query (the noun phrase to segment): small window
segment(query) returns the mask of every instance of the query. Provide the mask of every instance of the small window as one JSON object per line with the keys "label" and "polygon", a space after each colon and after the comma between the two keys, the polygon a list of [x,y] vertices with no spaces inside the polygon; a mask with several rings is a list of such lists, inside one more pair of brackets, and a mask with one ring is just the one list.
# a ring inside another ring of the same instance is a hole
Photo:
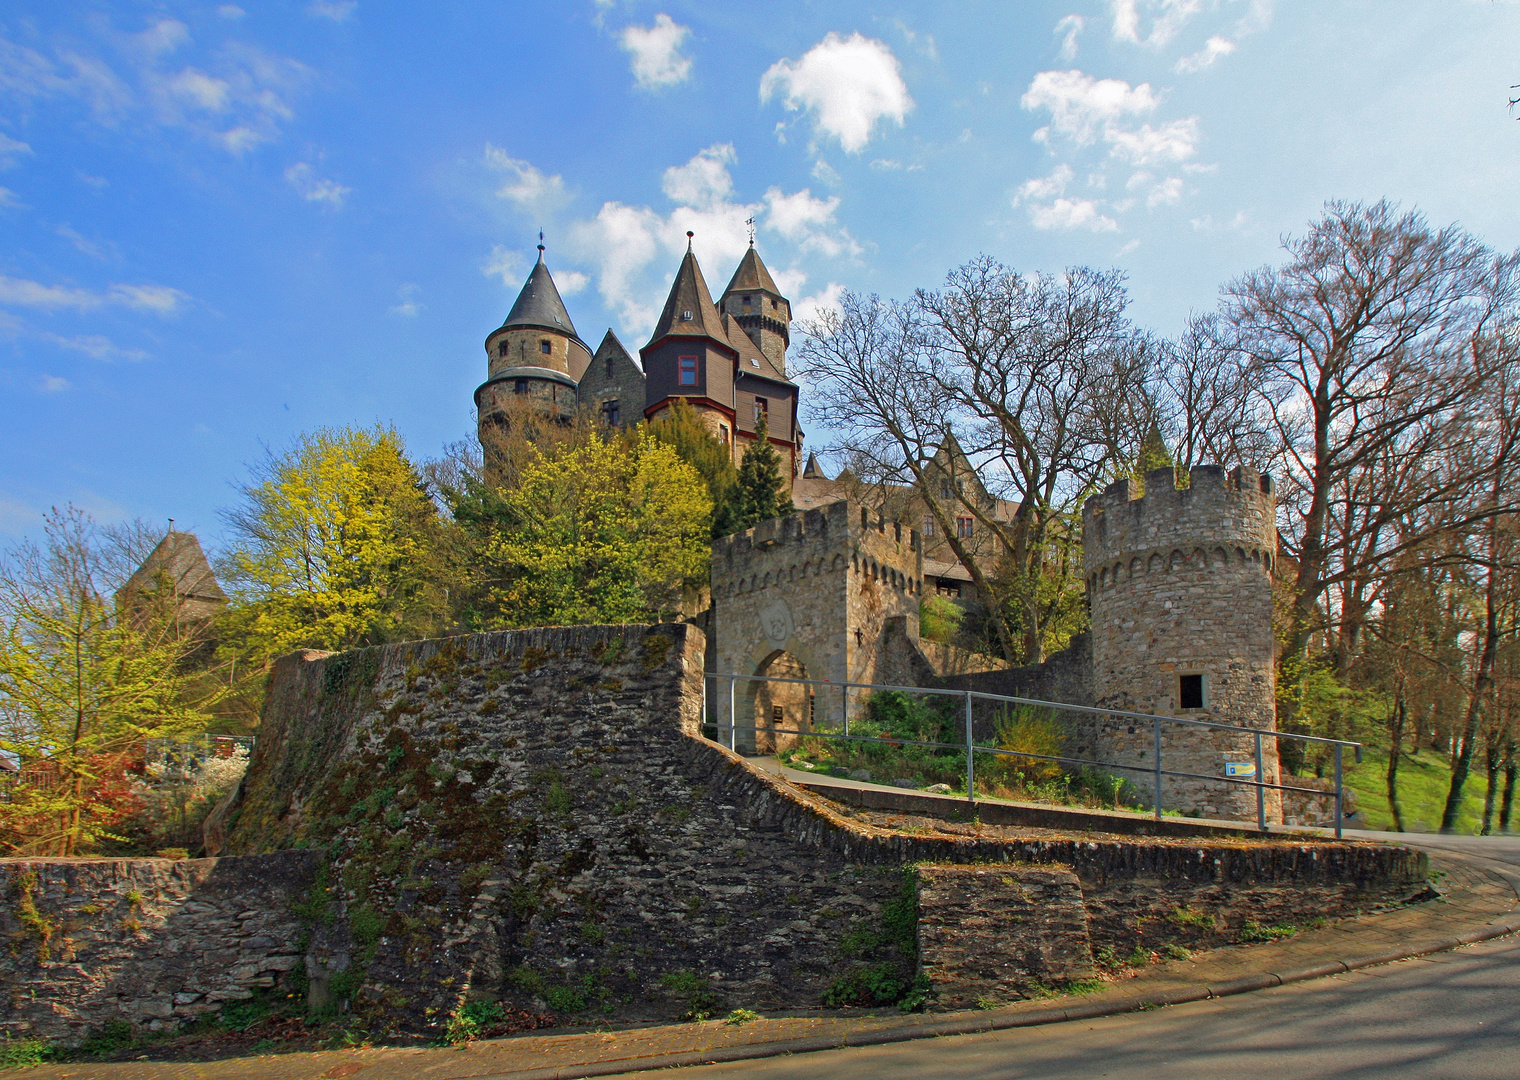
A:
{"label": "small window", "polygon": [[750,357],[749,361],[752,367],[758,370],[760,366],[758,361],[756,358]]}
{"label": "small window", "polygon": [[768,415],[768,400],[762,397],[756,397],[754,404],[754,417],[756,424]]}
{"label": "small window", "polygon": [[614,377],[614,360],[609,357],[606,361],[606,377],[609,381]]}
{"label": "small window", "polygon": [[515,394],[523,395],[528,392],[528,379],[515,379],[514,390]]}
{"label": "small window", "polygon": [[933,517],[924,517],[922,525],[922,535],[927,538],[935,536],[935,523]]}
{"label": "small window", "polygon": [[620,403],[616,399],[607,401],[602,404],[602,412],[604,423],[610,427],[619,425],[620,421]]}
{"label": "small window", "polygon": [[678,384],[682,386],[690,386],[694,387],[698,385],[697,374],[697,356],[681,356],[678,361]]}
{"label": "small window", "polygon": [[772,708],[772,719],[773,723],[779,724],[784,722],[784,707],[779,705]]}
{"label": "small window", "polygon": [[749,308],[752,304],[752,298],[748,295],[742,296],[742,305]]}
{"label": "small window", "polygon": [[693,321],[693,312],[688,310],[682,312],[681,321],[686,322]]}
{"label": "small window", "polygon": [[974,534],[974,530],[975,518],[968,516],[962,516],[957,518],[957,534],[958,538],[971,538]]}
{"label": "small window", "polygon": [[1203,674],[1182,674],[1179,678],[1179,706],[1181,710],[1200,710],[1205,708],[1204,681]]}
{"label": "small window", "polygon": [[719,424],[719,433],[721,441],[726,448],[730,443],[730,432],[726,425]]}
{"label": "small window", "polygon": [[541,354],[549,355],[552,351],[552,344],[550,340],[546,339],[541,339],[539,345]]}
{"label": "small window", "polygon": [[506,357],[509,352],[510,342],[503,340],[497,344],[497,357]]}
{"label": "small window", "polygon": [[949,481],[942,479],[940,482],[940,499],[947,500],[953,498],[953,489]]}
{"label": "small window", "polygon": [[938,595],[953,598],[960,598],[961,594],[961,587],[960,583],[951,579],[940,578],[936,580],[936,591]]}

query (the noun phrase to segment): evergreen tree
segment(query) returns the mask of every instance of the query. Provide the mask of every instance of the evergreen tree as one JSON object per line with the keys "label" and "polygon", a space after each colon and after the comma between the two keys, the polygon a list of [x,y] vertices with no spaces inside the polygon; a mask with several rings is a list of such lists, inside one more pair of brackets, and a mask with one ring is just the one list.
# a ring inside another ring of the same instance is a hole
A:
{"label": "evergreen tree", "polygon": [[737,476],[728,447],[715,437],[687,401],[680,398],[670,412],[649,423],[648,436],[673,448],[681,459],[694,468],[706,483],[713,507],[711,535],[716,538],[736,531],[737,506],[736,502]]}
{"label": "evergreen tree", "polygon": [[792,509],[784,490],[779,456],[768,440],[766,420],[763,414],[757,427],[756,440],[746,451],[739,470],[736,496],[737,510],[732,531],[743,531],[760,522],[789,513]]}

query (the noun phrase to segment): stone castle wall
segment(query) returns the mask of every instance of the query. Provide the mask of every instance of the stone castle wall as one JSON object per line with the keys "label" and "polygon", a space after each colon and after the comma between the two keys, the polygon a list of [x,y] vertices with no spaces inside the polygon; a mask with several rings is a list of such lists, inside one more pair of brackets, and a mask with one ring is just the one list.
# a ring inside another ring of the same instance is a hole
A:
{"label": "stone castle wall", "polygon": [[[895,640],[900,637],[916,644],[922,583],[922,551],[916,531],[887,521],[846,500],[823,507],[766,522],[714,543],[711,574],[716,671],[728,673],[778,675],[830,681],[915,683],[922,675],[911,667],[912,648]],[[808,688],[739,683],[734,696],[742,729],[753,715],[762,731],[758,746],[746,730],[740,733],[741,749],[777,749],[786,742],[767,741],[762,729],[779,726],[797,730],[795,721],[837,724],[843,719],[844,697],[832,688],[812,688],[816,700],[808,702]],[[728,725],[727,682],[714,684],[714,722]],[[775,723],[777,708],[784,723]],[[852,713],[860,699],[851,698]]]}
{"label": "stone castle wall", "polygon": [[[1217,913],[1220,935],[1254,917],[1265,923],[1358,911],[1423,883],[1424,857],[1404,849],[1361,844],[1190,838],[1146,841],[1082,834],[1013,840],[964,833],[885,832],[782,782],[701,736],[703,635],[692,627],[679,625],[533,629],[280,659],[272,674],[259,741],[242,786],[222,813],[229,858],[175,863],[146,860],[44,865],[31,891],[18,887],[35,863],[0,863],[6,889],[0,922],[14,946],[1,1019],[9,1030],[65,1039],[113,1015],[167,1028],[246,992],[296,993],[304,981],[312,1003],[344,1001],[378,1033],[436,1035],[463,1000],[495,998],[574,1021],[672,1019],[693,1011],[814,1005],[836,978],[864,964],[910,965],[884,933],[887,909],[904,897],[904,869],[915,864],[1000,865],[1017,881],[1028,864],[1067,866],[1080,884],[1091,945],[1125,953],[1172,931],[1165,914],[1183,904]],[[943,958],[955,911],[939,911],[932,879],[919,893],[920,914]],[[38,955],[38,918],[58,921],[45,959]],[[1062,975],[1042,960],[1025,974],[1049,983]],[[100,947],[88,969],[62,948]],[[123,922],[136,902],[152,910],[137,928]],[[854,959],[839,955],[843,941],[869,942]]]}
{"label": "stone castle wall", "polygon": [[[1138,499],[1128,479],[1113,485],[1084,505],[1084,563],[1091,614],[1092,692],[1098,706],[1274,730],[1275,686],[1271,571],[1276,555],[1275,506],[1270,479],[1250,469],[1201,466],[1191,470],[1189,487],[1178,490],[1172,468],[1150,471]],[[1163,768],[1222,778],[1226,762],[1252,762],[1255,739],[1202,728],[1162,725]],[[1254,817],[1256,798],[1252,788],[1207,780],[1174,777],[1162,780],[1164,805],[1211,815]],[[1095,721],[1076,740],[1107,760],[1143,768],[1154,767],[1153,729],[1149,723],[1115,718]],[[1185,709],[1179,695],[1183,675],[1202,675],[1203,708]],[[1264,776],[1275,783],[1278,773],[1274,739],[1264,741]],[[1273,796],[1272,818],[1281,819]],[[1143,774],[1131,774],[1145,788]]]}
{"label": "stone castle wall", "polygon": [[284,992],[304,987],[303,921],[293,908],[306,897],[322,855],[315,851],[284,851],[238,858],[179,860],[152,859],[0,860],[0,929],[12,947],[0,953],[0,980],[7,993],[0,1005],[0,1031],[13,1037],[38,1036],[72,1043],[116,1020],[145,1031],[165,1031],[260,993]]}

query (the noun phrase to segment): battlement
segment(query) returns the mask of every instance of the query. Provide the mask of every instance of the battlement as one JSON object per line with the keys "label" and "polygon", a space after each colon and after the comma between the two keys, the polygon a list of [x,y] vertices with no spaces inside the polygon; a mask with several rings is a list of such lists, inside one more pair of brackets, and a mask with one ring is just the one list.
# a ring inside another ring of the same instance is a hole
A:
{"label": "battlement", "polygon": [[1089,575],[1117,559],[1149,553],[1225,546],[1270,559],[1276,552],[1275,495],[1271,477],[1243,465],[1227,472],[1221,465],[1200,465],[1189,471],[1189,487],[1178,489],[1175,468],[1168,467],[1147,472],[1142,495],[1129,477],[1116,482],[1086,502],[1083,513],[1084,564]]}

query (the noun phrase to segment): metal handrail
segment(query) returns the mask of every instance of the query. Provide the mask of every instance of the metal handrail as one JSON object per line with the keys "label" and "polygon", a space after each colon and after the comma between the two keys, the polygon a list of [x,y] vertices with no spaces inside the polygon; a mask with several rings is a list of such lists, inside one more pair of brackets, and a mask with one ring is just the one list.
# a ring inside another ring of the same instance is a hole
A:
{"label": "metal handrail", "polygon": [[[1149,774],[1154,778],[1153,802],[1156,821],[1162,820],[1162,777],[1169,776],[1247,786],[1256,789],[1258,829],[1266,833],[1265,792],[1269,790],[1324,794],[1322,789],[1268,783],[1263,780],[1262,736],[1334,746],[1335,836],[1342,838],[1344,812],[1343,749],[1353,747],[1355,762],[1362,762],[1362,745],[1358,742],[1225,723],[1054,702],[978,691],[743,674],[724,672],[705,672],[702,685],[704,723],[707,714],[706,689],[707,678],[729,680],[729,724],[714,724],[718,731],[728,730],[730,750],[737,750],[737,714],[734,689],[739,681],[780,683],[839,688],[842,693],[842,732],[766,728],[769,733],[966,751],[968,801],[975,804],[974,757],[977,752]],[[1146,767],[1058,755],[1043,755],[974,744],[972,702],[980,700],[1084,713],[1103,717],[1147,721],[1154,727],[1154,766]],[[957,698],[965,700],[965,733],[963,743],[947,743],[849,734],[849,693],[851,689],[908,693]],[[1252,777],[1218,776],[1162,768],[1161,723],[1237,732],[1254,738],[1254,772]]]}

